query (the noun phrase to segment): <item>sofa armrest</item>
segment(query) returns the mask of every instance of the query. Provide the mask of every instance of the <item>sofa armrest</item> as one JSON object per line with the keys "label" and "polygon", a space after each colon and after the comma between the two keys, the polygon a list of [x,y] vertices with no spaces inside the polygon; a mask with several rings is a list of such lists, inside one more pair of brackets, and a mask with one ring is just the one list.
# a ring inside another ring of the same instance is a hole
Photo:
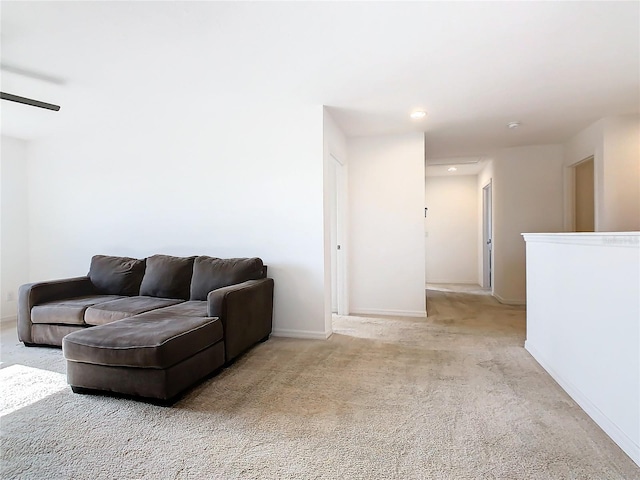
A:
{"label": "sofa armrest", "polygon": [[219,317],[223,324],[225,348],[225,361],[228,363],[259,341],[268,338],[272,328],[274,280],[270,278],[263,278],[225,287],[211,291],[207,296],[208,308],[208,315]]}
{"label": "sofa armrest", "polygon": [[33,343],[31,332],[31,309],[35,305],[50,301],[59,300],[80,296],[95,294],[95,289],[88,276],[80,277],[41,282],[27,284],[20,286],[18,296],[17,328],[19,340],[25,343]]}

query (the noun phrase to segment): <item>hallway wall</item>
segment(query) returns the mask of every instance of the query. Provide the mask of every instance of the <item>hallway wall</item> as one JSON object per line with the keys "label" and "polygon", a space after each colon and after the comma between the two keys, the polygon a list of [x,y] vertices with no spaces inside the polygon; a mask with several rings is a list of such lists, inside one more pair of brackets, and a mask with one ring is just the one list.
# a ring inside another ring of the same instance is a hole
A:
{"label": "hallway wall", "polygon": [[425,253],[426,279],[427,283],[476,283],[478,276],[478,216],[477,175],[458,175],[456,176],[430,176],[426,178],[425,205],[428,209],[425,220]]}
{"label": "hallway wall", "polygon": [[348,178],[349,242],[349,284],[351,313],[426,316],[424,241],[424,136],[421,132],[409,134],[348,138],[349,174]]}
{"label": "hallway wall", "polygon": [[493,192],[494,296],[503,303],[512,304],[524,304],[526,300],[526,277],[525,244],[521,234],[527,232],[561,232],[563,228],[563,151],[561,145],[542,145],[510,148],[498,151],[493,161]]}

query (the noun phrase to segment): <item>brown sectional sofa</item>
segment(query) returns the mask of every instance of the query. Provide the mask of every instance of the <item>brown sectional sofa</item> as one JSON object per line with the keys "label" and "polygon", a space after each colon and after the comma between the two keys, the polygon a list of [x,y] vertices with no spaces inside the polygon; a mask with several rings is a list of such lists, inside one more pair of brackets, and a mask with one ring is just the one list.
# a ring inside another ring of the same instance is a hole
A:
{"label": "brown sectional sofa", "polygon": [[159,254],[140,261],[131,257],[93,256],[88,276],[24,285],[19,290],[18,337],[27,346],[43,345],[62,346],[67,363],[67,379],[75,392],[106,391],[147,398],[164,403],[171,403],[182,391],[232,361],[259,341],[265,341],[271,334],[274,280],[267,277],[267,269],[259,258],[225,259],[204,256],[194,257],[175,257]]}

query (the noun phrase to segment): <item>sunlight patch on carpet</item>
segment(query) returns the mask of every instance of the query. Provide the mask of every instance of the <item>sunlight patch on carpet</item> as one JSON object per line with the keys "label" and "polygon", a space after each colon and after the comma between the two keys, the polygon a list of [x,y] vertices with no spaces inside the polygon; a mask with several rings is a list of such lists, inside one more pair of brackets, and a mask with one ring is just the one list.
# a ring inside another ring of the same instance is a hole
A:
{"label": "sunlight patch on carpet", "polygon": [[0,417],[1,417],[20,409],[67,388],[66,378],[64,374],[49,371],[20,365],[12,365],[0,370],[0,390],[2,394],[0,397]]}

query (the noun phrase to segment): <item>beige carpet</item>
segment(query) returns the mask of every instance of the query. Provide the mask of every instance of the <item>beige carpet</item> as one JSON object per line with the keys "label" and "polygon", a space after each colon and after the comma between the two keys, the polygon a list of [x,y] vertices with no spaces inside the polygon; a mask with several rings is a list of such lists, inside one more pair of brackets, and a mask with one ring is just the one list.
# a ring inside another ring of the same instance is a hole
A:
{"label": "beige carpet", "polygon": [[3,329],[0,374],[2,394],[8,398],[2,405],[2,478],[39,479],[606,479],[640,479],[640,470],[576,405],[523,349],[525,316],[522,308],[502,306],[487,295],[430,290],[429,319],[335,317],[335,334],[328,342],[274,338],[252,350],[233,366],[193,390],[172,408],[158,407],[130,400],[73,394],[64,384],[61,350],[23,347],[17,342],[13,328]]}

